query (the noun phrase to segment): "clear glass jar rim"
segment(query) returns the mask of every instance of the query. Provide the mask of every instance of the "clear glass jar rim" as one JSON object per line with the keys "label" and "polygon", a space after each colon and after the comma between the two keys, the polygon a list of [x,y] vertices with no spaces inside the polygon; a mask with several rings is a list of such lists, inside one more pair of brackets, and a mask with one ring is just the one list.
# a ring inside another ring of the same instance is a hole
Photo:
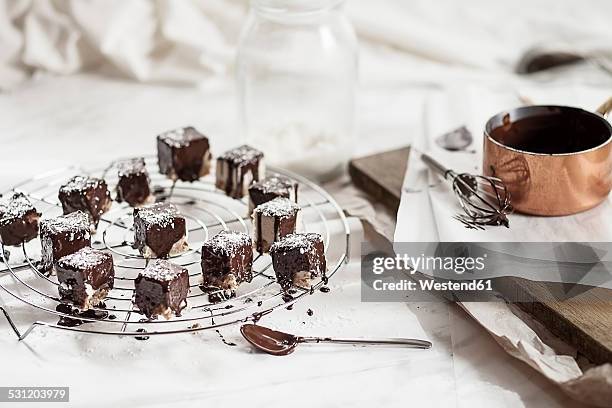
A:
{"label": "clear glass jar rim", "polygon": [[251,6],[258,10],[271,13],[306,13],[319,12],[333,9],[343,4],[346,0],[251,0]]}

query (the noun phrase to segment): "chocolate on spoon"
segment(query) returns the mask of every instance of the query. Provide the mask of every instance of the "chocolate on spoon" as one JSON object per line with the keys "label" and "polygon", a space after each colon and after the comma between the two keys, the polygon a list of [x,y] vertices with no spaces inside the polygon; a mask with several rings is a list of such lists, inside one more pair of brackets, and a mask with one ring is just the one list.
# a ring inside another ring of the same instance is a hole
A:
{"label": "chocolate on spoon", "polygon": [[329,343],[359,345],[383,345],[406,346],[410,348],[425,349],[430,349],[432,345],[431,342],[423,340],[399,338],[391,339],[347,339],[323,337],[302,337],[270,329],[262,326],[251,324],[244,324],[240,329],[243,336],[250,344],[259,350],[272,355],[283,356],[292,353],[299,343]]}

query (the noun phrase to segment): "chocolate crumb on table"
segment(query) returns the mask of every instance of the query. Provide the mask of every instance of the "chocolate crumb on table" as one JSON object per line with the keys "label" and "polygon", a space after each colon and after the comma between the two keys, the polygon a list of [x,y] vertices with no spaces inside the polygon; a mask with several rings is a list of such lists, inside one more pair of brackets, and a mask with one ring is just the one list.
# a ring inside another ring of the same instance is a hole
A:
{"label": "chocolate crumb on table", "polygon": [[60,187],[58,196],[62,206],[64,214],[68,214],[77,211],[82,211],[89,214],[91,222],[95,230],[102,215],[109,210],[112,204],[112,200],[106,182],[102,179],[85,176],[76,176]]}
{"label": "chocolate crumb on table", "polygon": [[248,189],[252,182],[257,182],[265,177],[265,167],[263,159],[264,155],[261,151],[247,145],[242,146],[229,150],[217,158],[216,177],[216,187],[222,190],[229,196],[233,198],[241,198],[247,194]]}
{"label": "chocolate crumb on table", "polygon": [[135,281],[135,303],[138,308],[147,318],[152,319],[160,315],[169,320],[173,315],[180,316],[181,311],[187,306],[187,295],[189,291],[189,275],[187,269],[183,267],[172,263],[166,260],[157,259],[150,262],[148,266],[139,274]]}
{"label": "chocolate crumb on table", "polygon": [[276,241],[289,234],[294,233],[299,222],[299,217],[300,207],[296,204],[287,198],[280,197],[257,206],[252,213],[254,231],[253,229],[255,248],[260,253],[264,253],[269,251],[271,245]]}
{"label": "chocolate crumb on table", "polygon": [[173,180],[179,180],[189,182],[193,182],[210,173],[211,161],[212,157],[208,138],[192,127],[185,127],[165,132],[157,136],[157,140],[158,162],[160,173],[166,175]]}
{"label": "chocolate crumb on table", "polygon": [[4,246],[17,246],[30,241],[38,236],[39,219],[41,215],[23,193],[17,192],[10,196],[7,200],[0,202],[0,238]]}

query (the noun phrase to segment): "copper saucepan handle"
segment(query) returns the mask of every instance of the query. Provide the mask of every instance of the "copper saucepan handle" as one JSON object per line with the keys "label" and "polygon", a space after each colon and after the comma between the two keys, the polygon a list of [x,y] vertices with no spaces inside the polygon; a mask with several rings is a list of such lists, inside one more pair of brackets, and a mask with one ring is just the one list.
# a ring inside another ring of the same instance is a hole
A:
{"label": "copper saucepan handle", "polygon": [[611,97],[606,101],[601,105],[601,106],[597,108],[596,113],[598,113],[605,117],[611,112],[612,112],[612,97]]}

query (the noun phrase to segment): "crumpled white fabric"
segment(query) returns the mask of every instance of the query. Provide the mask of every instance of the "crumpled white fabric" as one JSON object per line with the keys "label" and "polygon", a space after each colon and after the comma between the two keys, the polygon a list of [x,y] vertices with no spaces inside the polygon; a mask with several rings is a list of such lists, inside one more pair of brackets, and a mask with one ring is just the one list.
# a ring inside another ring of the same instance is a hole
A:
{"label": "crumpled white fabric", "polygon": [[108,73],[140,81],[183,83],[193,83],[212,75],[225,74],[233,59],[234,46],[245,14],[244,1],[221,0],[193,1],[145,0],[92,0],[88,1],[2,0],[0,6],[0,77],[5,86],[22,78],[32,71],[39,70],[60,74],[69,74],[91,68],[104,67]]}
{"label": "crumpled white fabric", "polygon": [[[60,74],[68,74],[83,70],[103,68],[106,73],[140,81],[188,84],[197,83],[215,75],[225,75],[232,71],[236,44],[248,9],[248,0],[0,0],[0,89],[14,86],[37,70]],[[612,48],[612,31],[609,27],[612,10],[612,3],[606,0],[594,0],[585,5],[583,1],[515,0],[511,4],[481,0],[441,0],[433,2],[425,0],[381,0],[375,1],[347,0],[347,10],[362,41],[376,51],[380,44],[392,49],[399,57],[394,61],[385,60],[391,76],[425,79],[435,76],[436,70],[411,70],[413,59],[468,69],[477,68],[485,72],[505,71],[510,72],[524,51],[536,45],[544,44],[579,50],[584,53],[607,54]]]}

